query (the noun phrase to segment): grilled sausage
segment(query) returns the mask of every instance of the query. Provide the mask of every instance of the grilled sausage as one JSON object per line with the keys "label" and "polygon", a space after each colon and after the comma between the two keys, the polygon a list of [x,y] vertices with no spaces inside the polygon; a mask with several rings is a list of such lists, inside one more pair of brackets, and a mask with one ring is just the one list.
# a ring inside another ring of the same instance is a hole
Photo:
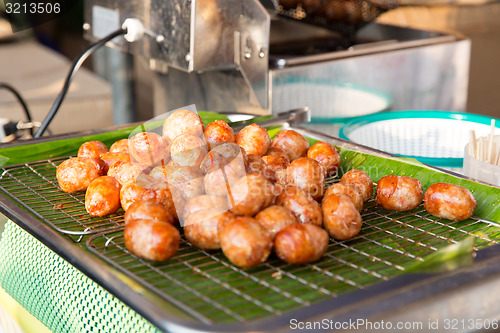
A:
{"label": "grilled sausage", "polygon": [[337,240],[345,240],[353,238],[360,232],[362,224],[362,219],[359,212],[349,198],[343,194],[331,194],[322,202],[323,225],[330,236]]}
{"label": "grilled sausage", "polygon": [[216,120],[216,121],[209,123],[205,128],[203,133],[209,149],[212,149],[219,145],[223,143],[235,143],[236,138],[233,129],[223,120]]}
{"label": "grilled sausage", "polygon": [[151,200],[157,203],[164,205],[172,214],[177,219],[177,214],[171,192],[168,188],[156,188],[158,189],[140,187],[136,182],[129,182],[122,186],[120,193],[120,200],[122,208],[127,211],[132,204],[137,201],[144,200]]}
{"label": "grilled sausage", "polygon": [[122,139],[115,142],[110,146],[109,151],[109,152],[116,153],[120,152],[130,154],[129,149],[129,139]]}
{"label": "grilled sausage", "polygon": [[105,163],[107,167],[106,171],[107,170],[108,170],[111,165],[115,162],[118,161],[131,162],[131,158],[129,154],[128,153],[120,152],[109,152],[101,156],[101,158]]}
{"label": "grilled sausage", "polygon": [[301,189],[295,186],[287,186],[281,194],[276,198],[276,204],[284,207],[290,210],[295,216],[299,223],[309,223],[321,226],[323,222],[321,207],[310,195]]}
{"label": "grilled sausage", "polygon": [[313,159],[303,157],[305,158],[299,158],[293,161],[287,169],[287,185],[293,185],[302,189],[308,193],[316,200],[320,200],[324,193],[325,182],[324,177],[324,172],[319,162]]}
{"label": "grilled sausage", "polygon": [[290,164],[289,159],[282,156],[272,155],[267,155],[262,157],[263,162],[264,162],[266,167],[276,173],[280,172],[280,171],[288,168]]}
{"label": "grilled sausage", "polygon": [[246,168],[248,167],[248,158],[245,152],[241,147],[234,143],[222,143],[211,150],[203,159],[200,165],[200,168],[205,175],[228,165],[236,171],[243,176]]}
{"label": "grilled sausage", "polygon": [[177,110],[170,115],[165,121],[163,125],[163,136],[164,140],[168,143],[172,142],[175,138],[179,136],[184,134],[188,134],[196,136],[201,137],[203,133],[203,123],[199,115],[194,112],[187,110]]}
{"label": "grilled sausage", "polygon": [[264,163],[263,158],[258,155],[254,154],[250,154],[247,158],[248,158],[248,163],[247,172],[250,173],[257,172],[262,174],[268,179],[272,182],[276,182],[277,178],[276,177],[276,173],[272,170]]}
{"label": "grilled sausage", "polygon": [[167,183],[170,189],[175,188],[180,191],[185,199],[188,200],[204,193],[203,184],[203,174],[198,168],[192,167],[186,167],[178,166],[174,167],[166,166],[157,166],[151,171],[150,176]]}
{"label": "grilled sausage", "polygon": [[159,203],[152,200],[140,200],[131,204],[125,213],[124,217],[125,225],[129,223],[133,220],[152,220],[156,222],[168,223],[173,225],[175,220],[173,215],[171,211],[164,205]]}
{"label": "grilled sausage", "polygon": [[113,177],[107,176],[103,176],[97,178],[91,182],[87,189],[85,196],[85,208],[90,215],[94,217],[104,216],[116,212],[120,207],[120,193],[121,185]]}
{"label": "grilled sausage", "polygon": [[252,173],[243,177],[234,184],[230,189],[230,193],[228,193],[228,204],[232,212],[237,215],[244,215],[253,216],[266,207],[275,199],[274,187],[272,183],[260,173]]}
{"label": "grilled sausage", "polygon": [[177,137],[171,142],[170,146],[170,150],[171,158],[175,165],[182,166],[198,167],[207,153],[207,147],[204,141],[200,137],[189,134],[184,134]]}
{"label": "grilled sausage", "polygon": [[412,177],[404,176],[389,175],[381,178],[377,183],[376,196],[375,200],[378,205],[388,210],[401,211],[408,211],[417,208],[423,200],[423,190],[420,181]]}
{"label": "grilled sausage", "polygon": [[424,208],[432,215],[454,221],[459,221],[467,219],[471,217],[476,207],[476,200],[472,194],[467,188],[457,185],[446,183],[435,183],[429,187],[425,193],[424,200]]}
{"label": "grilled sausage", "polygon": [[197,211],[209,209],[214,208],[212,209],[224,210],[222,211],[228,210],[227,201],[225,197],[212,195],[201,195],[190,199],[187,203],[184,208],[183,214],[182,214],[184,218],[186,218],[193,213]]}
{"label": "grilled sausage", "polygon": [[109,168],[107,175],[114,178],[122,185],[130,181],[135,181],[138,176],[142,173],[147,173],[150,171],[149,167],[141,164],[121,161],[115,161]]}
{"label": "grilled sausage", "polygon": [[86,190],[92,181],[97,178],[106,174],[107,168],[105,163],[103,160],[95,158],[87,158],[75,157],[62,162],[56,169],[56,176],[59,186],[64,192],[71,193]]}
{"label": "grilled sausage", "polygon": [[363,208],[363,200],[358,188],[352,184],[340,182],[341,183],[335,183],[328,187],[323,198],[323,200],[333,193],[338,194],[343,194],[347,196],[351,200],[358,211],[361,211]]}
{"label": "grilled sausage", "polygon": [[309,148],[309,142],[299,133],[295,131],[291,130],[281,130],[273,139],[271,145],[277,147],[282,148],[287,154],[291,162],[300,157],[305,157]]}
{"label": "grilled sausage", "polygon": [[247,154],[254,154],[262,156],[266,153],[271,143],[271,140],[267,131],[267,130],[261,127],[257,124],[252,124],[243,128],[236,136],[236,143],[244,149]]}
{"label": "grilled sausage", "polygon": [[266,208],[258,213],[255,218],[270,234],[273,239],[278,232],[287,226],[294,224],[298,222],[292,212],[286,208],[282,206],[273,205]]}
{"label": "grilled sausage", "polygon": [[130,151],[131,154],[138,163],[149,166],[153,166],[160,163],[163,165],[167,164],[169,160],[169,154],[166,142],[158,134],[150,132],[141,132],[134,135],[129,141]]}
{"label": "grilled sausage", "polygon": [[322,167],[324,171],[325,177],[329,177],[336,176],[338,168],[340,164],[340,156],[336,148],[332,145],[328,143],[324,142],[316,142],[308,149],[307,153],[307,157],[315,160],[319,162]]}
{"label": "grilled sausage", "polygon": [[125,226],[124,235],[125,245],[130,252],[142,258],[155,261],[164,261],[174,256],[178,251],[180,244],[180,234],[177,228],[168,223],[158,222],[148,219],[133,219]]}
{"label": "grilled sausage", "polygon": [[272,240],[270,234],[253,218],[246,216],[240,216],[233,219],[220,230],[219,237],[222,250],[226,257],[234,264],[244,268],[248,268],[256,266],[264,262],[268,257],[271,251],[272,245]]}
{"label": "grilled sausage", "polygon": [[103,143],[99,141],[89,141],[84,143],[79,147],[79,148],[77,156],[80,157],[95,158],[99,158],[103,155],[108,152],[108,150],[107,146]]}
{"label": "grilled sausage", "polygon": [[199,210],[189,215],[186,220],[184,226],[184,234],[188,241],[197,247],[206,250],[211,250],[220,249],[219,230],[222,230],[225,225],[235,218],[235,215],[228,211],[214,208],[209,209]]}
{"label": "grilled sausage", "polygon": [[361,195],[364,202],[368,201],[372,197],[373,193],[373,182],[366,172],[358,169],[352,169],[344,174],[341,178],[341,182],[355,185],[358,189]]}
{"label": "grilled sausage", "polygon": [[322,228],[312,224],[303,224],[295,223],[284,228],[276,234],[274,241],[274,247],[276,255],[282,260],[291,264],[303,264],[316,261],[322,257],[328,248],[329,237],[327,232]]}
{"label": "grilled sausage", "polygon": [[290,160],[287,153],[281,148],[276,146],[270,146],[267,151],[265,155],[266,156],[279,156],[284,157],[290,164]]}

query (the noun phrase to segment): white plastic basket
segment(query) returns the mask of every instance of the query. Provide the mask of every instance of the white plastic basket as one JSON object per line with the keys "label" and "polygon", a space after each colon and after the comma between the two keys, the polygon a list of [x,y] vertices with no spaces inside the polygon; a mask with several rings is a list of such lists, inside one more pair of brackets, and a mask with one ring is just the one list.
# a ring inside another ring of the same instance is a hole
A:
{"label": "white plastic basket", "polygon": [[[421,162],[435,166],[449,168],[459,168],[463,167],[464,147],[470,140],[470,131],[475,129],[477,136],[487,136],[490,132],[491,117],[473,114],[438,111],[393,111],[360,117],[348,122],[340,129],[339,136],[344,139],[402,156],[415,158]],[[500,134],[500,128],[496,128],[495,134]],[[500,120],[496,120],[496,124],[500,125]]]}

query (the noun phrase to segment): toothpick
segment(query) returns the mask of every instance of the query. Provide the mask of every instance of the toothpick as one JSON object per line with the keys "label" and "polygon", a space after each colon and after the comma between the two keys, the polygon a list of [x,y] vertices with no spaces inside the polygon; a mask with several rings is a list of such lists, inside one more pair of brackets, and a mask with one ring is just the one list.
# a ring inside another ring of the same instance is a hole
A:
{"label": "toothpick", "polygon": [[491,126],[490,133],[488,139],[488,155],[487,160],[488,162],[491,161],[493,152],[493,143],[495,128],[495,119],[492,119],[491,122]]}

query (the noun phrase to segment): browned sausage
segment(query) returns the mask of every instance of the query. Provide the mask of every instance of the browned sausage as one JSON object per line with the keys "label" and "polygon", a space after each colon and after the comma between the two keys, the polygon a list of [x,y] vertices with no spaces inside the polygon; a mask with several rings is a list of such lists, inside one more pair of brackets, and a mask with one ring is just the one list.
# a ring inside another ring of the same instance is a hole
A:
{"label": "browned sausage", "polygon": [[87,189],[85,197],[85,208],[90,215],[94,217],[104,216],[116,212],[120,207],[120,193],[121,185],[113,177],[107,176],[103,176],[97,178],[91,182]]}
{"label": "browned sausage", "polygon": [[142,258],[155,261],[164,261],[174,256],[178,251],[180,244],[180,234],[177,228],[168,223],[158,222],[148,219],[134,219],[125,226],[124,235],[125,245],[130,252]]}
{"label": "browned sausage", "polygon": [[187,110],[177,110],[170,115],[165,121],[163,125],[163,136],[164,140],[168,143],[172,142],[175,138],[179,136],[184,134],[188,134],[200,137],[203,135],[203,123],[199,115],[194,112]]}
{"label": "browned sausage", "polygon": [[275,173],[281,172],[280,171],[288,168],[290,164],[287,158],[286,158],[282,156],[272,155],[262,156],[263,163],[264,162],[268,169],[272,170]]}
{"label": "browned sausage", "polygon": [[273,138],[272,142],[272,146],[278,147],[283,149],[287,153],[290,160],[292,162],[296,159],[301,157],[305,157],[309,148],[309,142],[299,133],[295,131],[291,130],[282,130]]}
{"label": "browned sausage", "polygon": [[353,238],[360,232],[362,224],[362,219],[359,212],[349,198],[343,194],[331,194],[322,202],[323,221],[323,225],[332,238],[339,240],[345,240]]}
{"label": "browned sausage", "polygon": [[120,152],[130,154],[129,149],[129,139],[122,139],[113,143],[110,147],[109,152],[115,153]]}
{"label": "browned sausage", "polygon": [[266,207],[275,199],[274,187],[272,183],[260,173],[252,173],[243,177],[239,180],[230,188],[230,192],[228,196],[228,204],[232,212],[237,215],[242,215],[253,216]]}
{"label": "browned sausage", "polygon": [[183,215],[184,218],[188,217],[191,214],[197,211],[209,209],[214,208],[212,209],[224,210],[222,211],[228,210],[227,201],[225,197],[212,195],[200,195],[189,200],[184,208]]}
{"label": "browned sausage", "polygon": [[236,143],[242,147],[245,150],[246,154],[254,154],[262,156],[266,153],[271,143],[271,140],[267,131],[267,130],[261,127],[257,124],[252,124],[243,128],[236,136]]}
{"label": "browned sausage", "polygon": [[206,144],[200,137],[189,134],[184,134],[175,138],[170,144],[170,150],[171,158],[174,163],[179,166],[183,166],[198,167],[207,153],[207,148]]}
{"label": "browned sausage", "polygon": [[115,161],[109,168],[107,175],[114,178],[122,185],[130,181],[135,181],[138,176],[142,173],[148,173],[150,170],[150,168],[146,166],[141,164],[121,161]]}
{"label": "browned sausage", "polygon": [[229,165],[236,171],[243,175],[248,165],[248,158],[245,152],[241,147],[234,143],[222,143],[211,150],[203,159],[200,165],[200,169],[202,170],[204,174],[207,174],[223,167]]}
{"label": "browned sausage", "polygon": [[268,257],[271,251],[272,245],[272,240],[270,234],[253,218],[246,216],[240,216],[233,219],[220,230],[219,237],[222,250],[226,257],[234,264],[244,268],[248,268],[256,266],[264,262]]}
{"label": "browned sausage", "polygon": [[324,142],[316,142],[308,149],[307,153],[307,157],[318,161],[323,168],[326,177],[331,177],[337,175],[337,171],[340,164],[340,156],[336,148],[332,145],[328,143]]}
{"label": "browned sausage", "polygon": [[209,209],[199,210],[189,215],[186,220],[184,226],[184,234],[188,241],[197,247],[206,250],[211,250],[220,249],[219,230],[222,230],[225,225],[233,219],[235,218],[235,215],[227,211],[214,208]]}
{"label": "browned sausage", "polygon": [[235,135],[233,129],[223,120],[217,120],[210,123],[205,127],[204,132],[205,139],[210,150],[214,148],[222,143],[235,143]]}
{"label": "browned sausage", "polygon": [[273,239],[278,232],[285,227],[292,224],[296,224],[298,222],[292,212],[286,208],[282,206],[273,205],[266,208],[258,213],[255,218],[270,234]]}
{"label": "browned sausage", "polygon": [[166,142],[158,134],[151,132],[140,132],[133,136],[129,141],[130,151],[135,160],[139,163],[144,165],[151,166],[161,163],[164,165],[169,162],[169,155]]}
{"label": "browned sausage", "polygon": [[290,164],[290,160],[286,151],[279,147],[275,146],[270,146],[267,151],[265,155],[266,156],[280,156],[284,157]]}
{"label": "browned sausage", "polygon": [[234,169],[231,164],[227,165],[221,169],[218,169],[205,175],[204,180],[204,186],[206,194],[222,196],[227,196],[230,191],[231,187],[240,179],[245,175],[245,172],[238,166]]}
{"label": "browned sausage", "polygon": [[192,167],[185,167],[179,166],[175,167],[163,166],[157,166],[151,171],[150,176],[151,176],[167,183],[170,189],[174,187],[180,191],[185,199],[188,200],[204,193],[203,184],[203,174],[198,168]]}
{"label": "browned sausage", "polygon": [[368,201],[372,197],[373,193],[373,182],[366,172],[358,169],[352,169],[344,174],[341,178],[341,183],[347,183],[355,185],[358,189],[361,195],[364,202]]}
{"label": "browned sausage", "polygon": [[307,193],[301,189],[295,186],[287,186],[281,194],[277,197],[276,202],[277,205],[283,206],[292,212],[300,223],[311,223],[320,226],[322,225],[323,221],[322,213],[320,205]]}
{"label": "browned sausage", "polygon": [[315,160],[303,157],[305,158],[299,158],[293,161],[287,169],[287,185],[293,185],[302,189],[308,193],[316,200],[320,200],[324,193],[325,183],[324,172],[320,164]]}
{"label": "browned sausage", "polygon": [[250,173],[257,172],[262,174],[268,179],[272,182],[276,182],[277,178],[276,179],[276,174],[274,171],[267,167],[262,158],[258,155],[254,154],[250,154],[249,156],[248,154],[248,163],[247,172]]}
{"label": "browned sausage", "polygon": [[95,158],[99,158],[103,155],[108,152],[108,150],[107,146],[103,143],[99,141],[89,141],[84,143],[79,147],[79,148],[77,156],[80,157]]}
{"label": "browned sausage", "polygon": [[323,198],[323,200],[333,193],[338,194],[343,194],[349,197],[358,211],[361,211],[363,208],[363,200],[358,188],[355,185],[347,183],[340,182],[331,185],[327,189]]}
{"label": "browned sausage", "polygon": [[129,223],[133,220],[152,220],[158,222],[168,223],[173,225],[175,220],[173,215],[171,211],[164,205],[159,203],[152,200],[140,200],[131,204],[125,213],[124,217],[125,225]]}
{"label": "browned sausage", "polygon": [[108,169],[114,162],[118,161],[131,162],[131,158],[129,154],[121,152],[109,152],[105,154],[100,158],[106,163]]}
{"label": "browned sausage", "polygon": [[425,193],[424,200],[424,207],[430,214],[438,217],[448,219],[452,221],[459,221],[467,219],[471,217],[476,207],[476,200],[472,194],[467,188],[457,185],[446,183],[435,183],[429,187]]}
{"label": "browned sausage", "polygon": [[397,211],[408,211],[417,208],[423,200],[423,190],[420,181],[414,178],[406,176],[400,176],[390,175],[381,178],[377,183],[376,196],[376,203],[386,209]]}
{"label": "browned sausage", "polygon": [[134,182],[129,182],[122,186],[120,193],[120,200],[122,208],[126,211],[129,209],[130,205],[137,201],[144,200],[151,200],[155,202],[159,203],[167,207],[176,219],[178,217],[175,205],[170,190],[167,188],[157,188],[157,189],[141,187]]}
{"label": "browned sausage", "polygon": [[93,158],[82,158],[78,157],[76,158],[72,158],[62,162],[56,169],[56,176],[59,185],[64,192],[73,193],[79,191],[85,191],[92,181],[97,178],[106,174],[107,168],[105,163],[101,159]]}
{"label": "browned sausage", "polygon": [[312,224],[303,224],[295,223],[284,228],[280,231],[277,234],[274,241],[274,247],[276,255],[282,260],[291,264],[303,264],[319,260],[324,254],[328,248],[329,238],[328,233],[322,228]]}

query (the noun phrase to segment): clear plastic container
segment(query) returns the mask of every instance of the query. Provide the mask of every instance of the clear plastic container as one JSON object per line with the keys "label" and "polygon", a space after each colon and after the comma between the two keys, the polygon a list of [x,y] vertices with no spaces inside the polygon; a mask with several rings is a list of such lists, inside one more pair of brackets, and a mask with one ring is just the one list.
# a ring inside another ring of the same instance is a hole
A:
{"label": "clear plastic container", "polygon": [[[463,168],[463,172],[466,176],[489,183],[495,185],[500,186],[500,166],[489,163],[475,158],[471,153],[468,146],[472,143],[468,143],[465,147],[464,155]],[[494,141],[497,148],[495,152],[495,156],[497,156],[499,152],[500,144],[500,135],[494,136]]]}

